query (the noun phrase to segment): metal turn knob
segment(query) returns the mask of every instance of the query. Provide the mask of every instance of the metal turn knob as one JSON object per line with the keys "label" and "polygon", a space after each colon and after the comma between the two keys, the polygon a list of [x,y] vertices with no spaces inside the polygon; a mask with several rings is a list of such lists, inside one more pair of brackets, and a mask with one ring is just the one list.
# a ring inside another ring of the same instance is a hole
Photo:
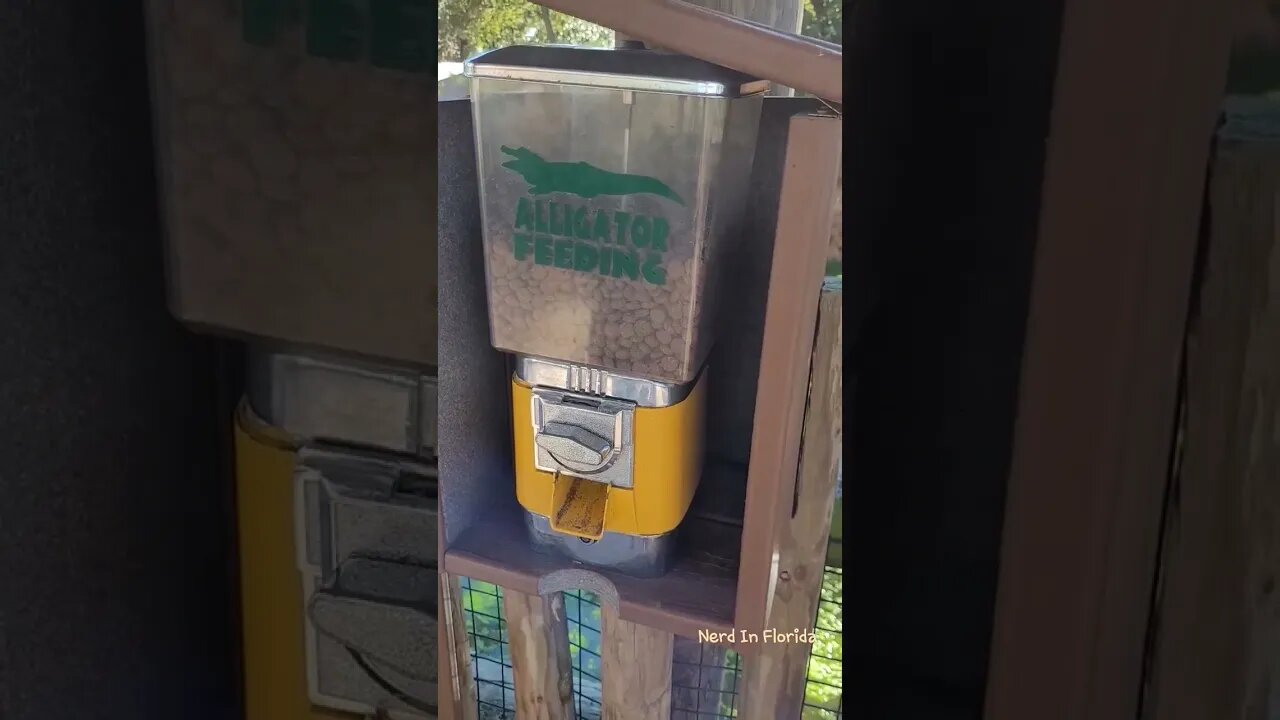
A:
{"label": "metal turn knob", "polygon": [[578,426],[557,422],[547,422],[535,436],[535,444],[550,454],[558,461],[571,463],[582,466],[586,469],[598,468],[608,460],[613,449],[610,441]]}

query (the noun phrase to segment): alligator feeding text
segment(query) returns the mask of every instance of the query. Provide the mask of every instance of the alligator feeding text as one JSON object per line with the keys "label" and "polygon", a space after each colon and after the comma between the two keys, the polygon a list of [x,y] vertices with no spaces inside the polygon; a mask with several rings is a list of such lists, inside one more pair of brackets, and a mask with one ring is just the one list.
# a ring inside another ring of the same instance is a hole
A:
{"label": "alligator feeding text", "polygon": [[512,249],[515,259],[519,261],[663,286],[667,282],[662,254],[668,250],[670,222],[661,216],[595,208],[586,205],[549,200],[551,194],[572,195],[584,200],[605,196],[654,195],[683,206],[684,202],[669,186],[654,177],[605,171],[584,162],[549,162],[528,149],[502,146],[501,151],[512,158],[501,165],[522,177],[529,184],[528,195],[518,198],[513,226]]}

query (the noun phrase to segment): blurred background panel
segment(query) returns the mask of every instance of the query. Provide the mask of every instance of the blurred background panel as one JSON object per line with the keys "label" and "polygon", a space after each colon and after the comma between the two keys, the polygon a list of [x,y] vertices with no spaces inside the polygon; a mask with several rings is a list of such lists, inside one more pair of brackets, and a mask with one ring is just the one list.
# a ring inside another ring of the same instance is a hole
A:
{"label": "blurred background panel", "polygon": [[0,346],[0,585],[0,715],[5,720],[170,718],[227,720],[238,712],[234,635],[231,513],[223,465],[227,392],[218,378],[233,378],[240,362],[228,360],[221,374],[219,344],[187,333],[168,315],[154,179],[142,1],[0,4]]}

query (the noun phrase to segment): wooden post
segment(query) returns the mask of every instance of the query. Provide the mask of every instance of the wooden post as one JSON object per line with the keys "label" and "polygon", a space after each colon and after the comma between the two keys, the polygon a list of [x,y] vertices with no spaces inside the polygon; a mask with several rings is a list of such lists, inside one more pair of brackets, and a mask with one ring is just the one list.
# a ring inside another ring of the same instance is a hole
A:
{"label": "wooden post", "polygon": [[[743,533],[736,612],[739,631],[764,632],[779,577],[781,530],[790,522],[797,481],[807,393],[805,381],[811,370],[821,284],[827,254],[834,187],[840,165],[841,121],[836,116],[798,115],[791,118],[778,216],[778,248],[788,247],[788,252],[774,254],[765,318],[760,378],[773,378],[775,382],[761,382],[757,388],[745,516],[758,533]],[[744,653],[760,647],[744,646]],[[829,516],[821,524],[828,528]]]}
{"label": "wooden post", "polygon": [[[835,290],[824,292],[820,300],[817,334],[814,349],[795,511],[784,530],[779,550],[779,579],[766,627],[787,631],[812,627],[817,611],[825,569],[829,531],[842,439],[842,292]],[[775,643],[762,645],[757,652],[743,659],[741,718],[745,720],[792,720],[800,717],[805,691],[810,646],[802,643]]]}
{"label": "wooden post", "polygon": [[1181,354],[1209,150],[1226,77],[1230,4],[1214,0],[1065,0],[1041,202],[1040,219],[1006,505],[985,712],[985,720],[1131,720],[1137,716],[1162,509],[1172,447]]}
{"label": "wooden post", "polygon": [[503,596],[514,679],[517,720],[574,720],[572,672],[563,595],[557,592],[549,596],[532,595],[504,589]]}
{"label": "wooden post", "polygon": [[[1280,716],[1280,433],[1280,145],[1273,139],[1279,113],[1271,101],[1259,100],[1256,110],[1229,118],[1211,175],[1210,226],[1200,285],[1187,340],[1181,460],[1167,504],[1152,662],[1143,717],[1152,720],[1263,720]],[[1228,135],[1243,123],[1254,126],[1242,136]]]}
{"label": "wooden post", "polygon": [[439,636],[440,654],[438,661],[438,673],[439,717],[446,720],[477,720],[478,706],[462,601],[460,585],[456,576],[441,572],[439,576],[440,590],[439,620],[440,628]]}
{"label": "wooden post", "polygon": [[670,633],[619,619],[616,608],[607,604],[601,609],[602,621],[601,637],[602,647],[602,720],[650,720],[670,717],[673,644],[675,637]]}
{"label": "wooden post", "polygon": [[450,631],[452,615],[448,608],[451,601],[451,594],[446,591],[447,577],[444,573],[438,573],[437,624],[437,720],[459,720],[460,711],[454,691],[455,666]]}

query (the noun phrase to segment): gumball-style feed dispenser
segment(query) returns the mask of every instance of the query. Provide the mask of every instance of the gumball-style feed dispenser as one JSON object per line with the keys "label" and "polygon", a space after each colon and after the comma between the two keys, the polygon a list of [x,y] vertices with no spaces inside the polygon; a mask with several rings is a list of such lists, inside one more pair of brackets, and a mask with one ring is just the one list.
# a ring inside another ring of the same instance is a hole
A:
{"label": "gumball-style feed dispenser", "polygon": [[491,340],[496,349],[513,354],[512,396],[516,489],[535,543],[554,547],[583,562],[641,575],[664,573],[677,530],[688,511],[702,471],[707,365],[726,259],[734,252],[733,232],[742,215],[766,82],[688,57],[648,50],[516,46],[484,53],[464,65],[471,87],[480,193]]}

